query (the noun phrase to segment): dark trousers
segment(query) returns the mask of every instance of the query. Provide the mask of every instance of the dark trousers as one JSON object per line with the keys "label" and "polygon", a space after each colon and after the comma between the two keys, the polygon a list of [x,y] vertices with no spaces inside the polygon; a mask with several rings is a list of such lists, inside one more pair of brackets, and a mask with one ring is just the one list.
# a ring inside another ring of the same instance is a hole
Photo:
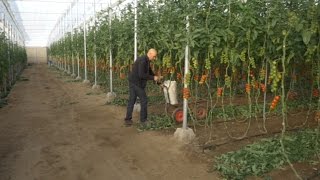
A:
{"label": "dark trousers", "polygon": [[140,121],[143,122],[147,120],[147,96],[145,91],[144,88],[139,87],[134,84],[130,82],[129,83],[129,98],[127,108],[127,112],[125,120],[132,120],[132,116],[134,105],[136,101],[137,97],[139,97],[141,106],[140,117]]}

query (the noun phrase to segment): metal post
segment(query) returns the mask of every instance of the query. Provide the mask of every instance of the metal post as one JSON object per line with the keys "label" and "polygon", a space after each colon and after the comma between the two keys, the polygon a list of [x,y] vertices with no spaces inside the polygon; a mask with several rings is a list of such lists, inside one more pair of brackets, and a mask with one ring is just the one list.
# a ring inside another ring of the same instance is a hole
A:
{"label": "metal post", "polygon": [[72,60],[72,77],[75,77],[75,66],[74,62],[75,64],[74,59],[74,50],[73,46],[74,48],[73,43],[73,4],[74,6],[73,2],[70,8],[71,22],[71,50],[72,58],[71,56]]}
{"label": "metal post", "polygon": [[113,68],[112,51],[112,43],[111,45],[112,40],[111,29],[112,31],[111,24],[112,23],[111,19],[112,21],[111,16],[111,0],[109,0],[109,41],[110,39],[109,46],[109,54],[110,58],[109,56],[110,64],[110,92],[113,93],[113,73],[112,66]]}
{"label": "metal post", "polygon": [[94,34],[94,64],[95,68],[94,66],[95,70],[94,68],[95,74],[95,81],[94,85],[97,86],[97,64],[96,49],[96,7],[95,0],[94,1],[94,8],[93,6],[94,10],[94,30],[93,28]]}
{"label": "metal post", "polygon": [[[63,42],[61,38],[63,37],[63,21],[62,16],[60,22],[60,27],[59,40],[61,40],[60,43],[61,41],[61,45],[63,45]],[[61,70],[64,70],[64,60],[63,59],[64,55],[64,51],[63,53],[63,57],[60,57]]]}
{"label": "metal post", "polygon": [[[11,61],[10,52],[9,50],[9,72],[10,80],[10,84],[13,83],[12,67],[13,65]],[[12,48],[13,49],[12,45],[11,47],[12,42],[11,31],[12,31],[11,26],[12,28],[11,23],[8,27],[8,36],[9,48]]]}
{"label": "metal post", "polygon": [[[67,42],[65,38],[64,43],[64,71],[67,72],[68,72],[67,67],[67,62],[66,47],[66,42]],[[63,38],[67,37],[65,36],[66,32],[65,34],[66,30],[66,14],[64,14],[63,21],[63,33],[62,38]]]}
{"label": "metal post", "polygon": [[[79,80],[81,79],[80,74],[80,61],[79,52],[77,49],[77,78],[75,79]],[[77,15],[76,19],[77,29],[79,26],[79,0],[77,0]],[[78,39],[78,32],[76,32],[77,37]],[[77,48],[78,46],[78,40],[77,42]]]}
{"label": "metal post", "polygon": [[83,21],[84,25],[84,52],[85,68],[85,77],[84,82],[87,82],[87,62],[86,47],[86,8],[85,4],[86,6],[85,0],[84,1],[84,23]]}
{"label": "metal post", "polygon": [[112,11],[111,0],[109,0],[108,8],[109,22],[109,58],[110,64],[109,62],[110,72],[110,92],[107,93],[107,103],[113,102],[116,97],[116,95],[113,91],[113,69],[112,71],[113,66],[112,49],[112,27],[111,29],[112,21]]}
{"label": "metal post", "polygon": [[[59,45],[61,45],[61,40],[60,42],[61,34],[61,30],[62,32],[61,28],[62,30],[61,25],[61,20],[62,20],[60,17],[59,22],[59,30],[58,35],[59,33],[58,40],[59,38],[58,42],[59,40]],[[62,64],[61,66],[62,62],[61,64],[61,58],[59,55],[59,69],[62,70]]]}
{"label": "metal post", "polygon": [[37,52],[37,48],[35,48],[35,61],[38,65],[39,64],[38,53]]}
{"label": "metal post", "polygon": [[137,31],[138,21],[137,12],[138,4],[138,0],[135,0],[134,16],[134,61],[136,61],[137,57]]}
{"label": "metal post", "polygon": [[[184,98],[183,103],[183,124],[182,128],[185,129],[187,129],[187,120],[188,100]],[[185,49],[185,67],[184,71],[185,77],[186,79],[186,76],[189,72],[189,43],[188,41]],[[186,26],[187,34],[189,34],[189,16],[187,16],[186,19],[187,23]],[[188,88],[188,86],[185,82],[184,84],[184,88]]]}
{"label": "metal post", "polygon": [[[8,45],[8,52],[7,50],[8,58],[8,66],[9,64],[8,72],[7,72],[9,76],[9,85],[11,88],[11,82],[12,84],[11,80],[12,82],[11,75],[11,66],[10,51],[10,39],[9,35],[10,37],[8,22],[6,24],[6,19],[4,14],[4,29],[5,37],[9,38],[8,39],[7,41]],[[6,27],[7,26],[8,31],[6,34]]]}
{"label": "metal post", "polygon": [[[60,39],[62,36],[62,16],[59,21],[59,44],[62,45],[62,41]],[[60,65],[60,70],[63,70],[62,59],[62,57],[59,57]]]}

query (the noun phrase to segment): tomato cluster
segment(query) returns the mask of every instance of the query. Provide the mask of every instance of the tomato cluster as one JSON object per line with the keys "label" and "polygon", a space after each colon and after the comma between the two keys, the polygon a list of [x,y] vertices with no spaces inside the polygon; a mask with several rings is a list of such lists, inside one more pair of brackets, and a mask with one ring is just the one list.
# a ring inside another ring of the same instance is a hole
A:
{"label": "tomato cluster", "polygon": [[188,72],[185,76],[184,83],[187,85],[189,85],[191,80],[190,77],[191,79],[191,74],[189,73]]}
{"label": "tomato cluster", "polygon": [[260,86],[261,85],[257,82],[259,81],[254,81],[253,84],[254,89],[259,90]]}
{"label": "tomato cluster", "polygon": [[182,74],[181,73],[177,73],[177,79],[180,80],[182,79]]}
{"label": "tomato cluster", "polygon": [[288,97],[288,99],[293,100],[297,98],[298,94],[296,91],[292,90],[290,90],[287,95]]}
{"label": "tomato cluster", "polygon": [[240,55],[240,60],[244,62],[246,59],[246,49],[242,50],[242,51]]}
{"label": "tomato cluster", "polygon": [[201,85],[205,83],[207,79],[207,75],[202,75],[200,80],[199,83]]}
{"label": "tomato cluster", "polygon": [[272,80],[272,85],[271,92],[276,92],[278,87],[278,82],[280,82],[281,78],[282,77],[280,72],[278,72],[277,67],[277,62],[275,61],[273,61],[271,65],[271,73],[269,81],[270,84]]}
{"label": "tomato cluster", "polygon": [[271,104],[270,109],[270,110],[274,110],[276,107],[280,99],[280,96],[275,96]]}
{"label": "tomato cluster", "polygon": [[120,75],[120,79],[125,79],[126,78],[126,74],[121,72]]}
{"label": "tomato cluster", "polygon": [[169,55],[165,55],[163,58],[163,66],[167,68],[171,68],[172,67],[171,58]]}
{"label": "tomato cluster", "polygon": [[313,89],[313,94],[312,92],[313,96],[314,97],[319,97],[319,89]]}
{"label": "tomato cluster", "polygon": [[320,111],[319,110],[315,112],[315,118],[314,118],[316,122],[318,122],[319,124],[320,120]]}
{"label": "tomato cluster", "polygon": [[217,90],[217,97],[221,97],[223,93],[223,88],[222,87],[218,87]]}
{"label": "tomato cluster", "polygon": [[259,76],[260,80],[264,80],[265,78],[266,73],[265,69],[261,69],[259,73]]}
{"label": "tomato cluster", "polygon": [[214,70],[214,74],[216,78],[220,78],[220,70],[221,69],[217,68]]}
{"label": "tomato cluster", "polygon": [[245,86],[245,90],[247,94],[250,94],[251,90],[251,86],[248,82]]}
{"label": "tomato cluster", "polygon": [[171,70],[169,70],[170,74],[176,73],[175,72],[175,67],[168,68]]}
{"label": "tomato cluster", "polygon": [[211,68],[211,62],[209,58],[208,58],[206,59],[205,60],[205,69],[210,70]]}
{"label": "tomato cluster", "polygon": [[183,98],[185,99],[189,99],[191,97],[189,88],[183,88]]}
{"label": "tomato cluster", "polygon": [[232,83],[231,84],[231,80],[230,76],[226,75],[225,76],[225,84],[227,88],[230,88]]}
{"label": "tomato cluster", "polygon": [[196,58],[192,58],[192,60],[191,60],[193,64],[193,68],[197,70],[198,68],[199,70],[199,66],[198,61]]}
{"label": "tomato cluster", "polygon": [[199,75],[196,75],[192,78],[194,78],[194,81],[199,81]]}
{"label": "tomato cluster", "polygon": [[260,83],[260,87],[262,92],[266,92],[266,88],[265,84]]}

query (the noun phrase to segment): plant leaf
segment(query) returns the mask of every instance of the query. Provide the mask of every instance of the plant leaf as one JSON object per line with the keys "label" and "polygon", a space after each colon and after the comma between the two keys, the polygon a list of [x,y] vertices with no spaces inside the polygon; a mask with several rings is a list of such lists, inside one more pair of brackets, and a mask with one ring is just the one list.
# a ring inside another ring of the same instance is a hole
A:
{"label": "plant leaf", "polygon": [[310,41],[311,37],[311,35],[312,35],[310,31],[306,30],[305,29],[302,33],[303,43],[304,41],[305,45],[308,45]]}

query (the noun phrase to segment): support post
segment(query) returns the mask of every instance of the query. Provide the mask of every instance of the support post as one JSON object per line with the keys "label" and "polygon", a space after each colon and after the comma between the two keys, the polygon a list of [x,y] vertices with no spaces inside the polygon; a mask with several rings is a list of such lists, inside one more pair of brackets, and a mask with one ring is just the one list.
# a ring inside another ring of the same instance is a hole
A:
{"label": "support post", "polygon": [[109,0],[108,10],[109,18],[109,64],[110,70],[109,68],[110,76],[110,92],[107,93],[107,97],[106,101],[107,103],[111,103],[116,97],[116,95],[113,91],[113,71],[112,69],[113,65],[112,50],[112,46],[111,42],[112,38],[111,29],[112,31],[111,25],[112,21],[111,14],[111,0]]}
{"label": "support post", "polygon": [[[184,143],[188,143],[192,141],[195,137],[195,135],[192,129],[187,127],[187,122],[188,104],[188,100],[184,98],[183,101],[183,124],[182,128],[177,128],[177,129],[174,134],[174,137],[179,141]],[[189,43],[188,41],[185,50],[185,63],[184,74],[184,78],[186,78],[188,73],[189,73]],[[187,16],[186,19],[186,25],[187,37],[189,34],[189,25],[190,27],[189,20],[189,16]],[[185,82],[184,84],[184,88],[188,88],[188,86]]]}
{"label": "support post", "polygon": [[86,44],[86,4],[85,0],[84,1],[84,21],[83,19],[84,27],[84,57],[85,65],[84,63],[85,69],[85,78],[83,82],[83,83],[87,84],[91,83],[90,82],[87,77],[87,59]]}

